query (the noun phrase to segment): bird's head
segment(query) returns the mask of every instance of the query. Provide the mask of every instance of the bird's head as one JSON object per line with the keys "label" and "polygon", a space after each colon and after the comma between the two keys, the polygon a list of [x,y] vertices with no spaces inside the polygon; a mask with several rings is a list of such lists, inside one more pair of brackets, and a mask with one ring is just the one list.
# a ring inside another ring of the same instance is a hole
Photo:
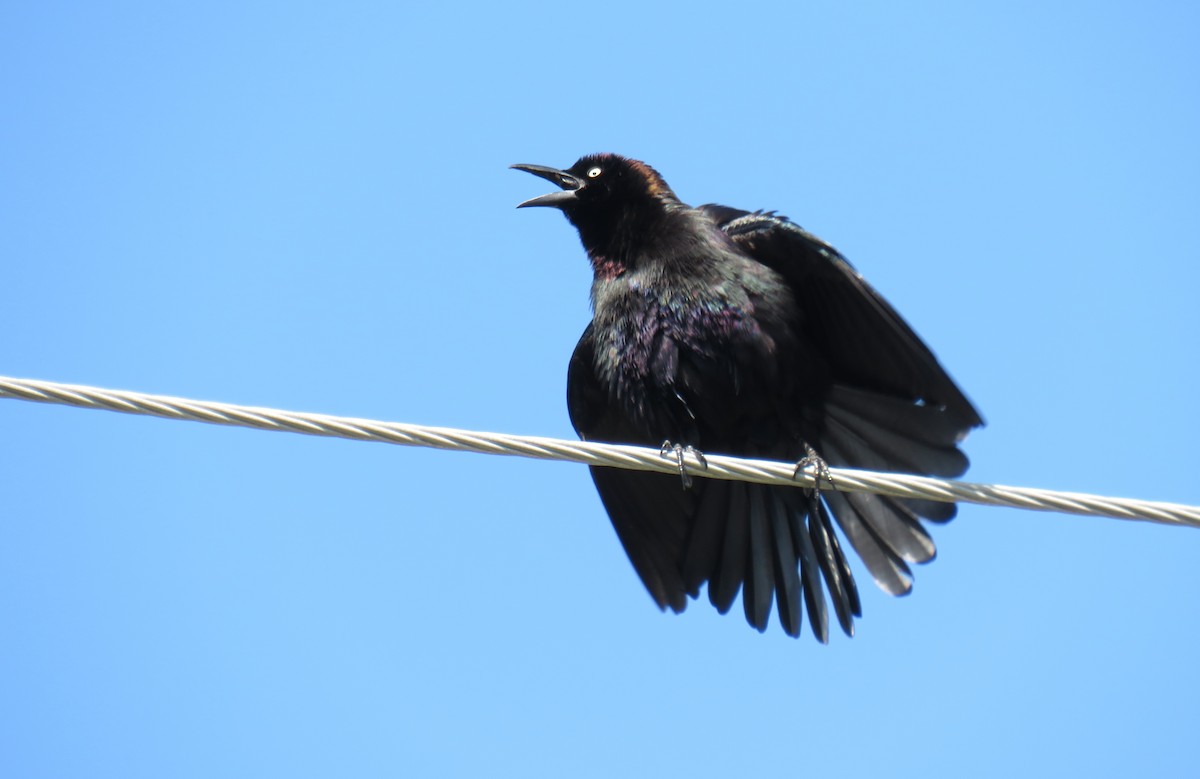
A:
{"label": "bird's head", "polygon": [[582,157],[572,166],[564,170],[538,165],[518,164],[510,167],[531,173],[556,184],[561,190],[527,200],[519,204],[518,208],[539,206],[558,208],[579,231],[582,240],[589,251],[602,248],[614,241],[625,243],[650,228],[669,211],[680,206],[680,202],[661,176],[647,164],[613,154],[596,154]]}

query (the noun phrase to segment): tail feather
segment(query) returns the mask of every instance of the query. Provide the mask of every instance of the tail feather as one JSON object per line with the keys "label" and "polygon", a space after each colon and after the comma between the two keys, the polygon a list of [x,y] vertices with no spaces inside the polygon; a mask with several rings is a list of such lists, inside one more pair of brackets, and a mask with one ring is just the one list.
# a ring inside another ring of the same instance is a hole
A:
{"label": "tail feather", "polygon": [[901,504],[921,518],[939,523],[944,523],[949,521],[957,515],[957,504],[948,502],[931,500],[895,498],[889,497],[888,500]]}
{"label": "tail feather", "polygon": [[878,584],[883,590],[893,595],[907,594],[911,590],[912,582],[911,572],[905,562],[880,541],[845,494],[834,491],[826,491],[821,494],[832,510],[832,514]]}
{"label": "tail feather", "polygon": [[774,595],[774,566],[772,560],[771,546],[779,546],[772,537],[772,525],[765,498],[766,490],[758,485],[750,485],[747,490],[749,494],[749,513],[748,518],[750,543],[747,552],[745,586],[743,593],[743,604],[747,621],[762,633],[767,627]]}
{"label": "tail feather", "polygon": [[936,554],[936,548],[932,539],[920,523],[916,514],[899,502],[879,495],[855,492],[846,494],[848,500],[878,540],[897,556],[909,563],[923,563],[932,560]]}
{"label": "tail feather", "polygon": [[[785,632],[792,637],[798,637],[801,627],[801,592],[803,587],[798,569],[798,555],[802,556],[798,540],[794,537],[791,519],[793,513],[784,503],[779,494],[780,490],[760,487],[766,498],[773,536],[776,598],[780,622]],[[811,566],[806,562],[799,562],[799,569],[805,569]],[[813,618],[812,605],[809,601],[810,620]],[[820,604],[824,605],[823,596],[820,596]]]}
{"label": "tail feather", "polygon": [[[905,561],[918,563],[930,560],[936,555],[936,548],[931,538],[921,525],[915,513],[898,500],[868,493],[842,493],[827,490],[824,495],[835,517],[876,578],[887,591],[897,594],[892,588],[900,582],[884,587],[883,581],[891,581],[893,577],[889,570],[899,570],[895,565],[881,563],[876,555],[864,554],[859,544],[867,544],[867,550],[872,546],[862,534],[864,530],[878,546],[887,552],[886,556],[896,562]],[[833,461],[845,461],[845,456],[839,448],[828,444],[826,451]],[[903,566],[903,578],[909,578],[908,567]],[[910,579],[901,591],[907,592],[911,585]],[[859,534],[857,538],[851,531],[851,526]],[[878,569],[872,565],[872,560],[877,560]]]}
{"label": "tail feather", "polygon": [[813,509],[801,490],[714,480],[704,482],[691,537],[682,556],[683,581],[693,598],[706,580],[711,603],[722,613],[729,611],[740,590],[747,622],[761,631],[768,625],[773,604],[778,608],[780,624],[788,635],[797,636],[802,628],[803,611],[807,611],[814,636],[827,643],[829,617],[822,576],[831,594],[839,623],[848,634],[853,635],[853,619],[861,610],[850,569],[836,542],[827,513],[812,514]]}
{"label": "tail feather", "polygon": [[715,576],[710,579],[708,589],[710,601],[723,615],[729,611],[742,583],[748,543],[748,514],[747,483],[731,482],[729,511],[725,529],[725,536],[721,551],[720,563]]}
{"label": "tail feather", "polygon": [[726,532],[726,526],[730,512],[730,493],[735,484],[721,480],[703,479],[698,481],[696,488],[703,490],[682,568],[683,579],[688,593],[693,598],[698,596],[700,586],[712,576],[721,557],[721,548]]}
{"label": "tail feather", "polygon": [[861,616],[861,603],[858,591],[847,560],[833,529],[830,514],[822,501],[813,499],[810,516],[809,531],[821,570],[830,593],[836,616],[846,636],[854,637],[854,618]]}
{"label": "tail feather", "polygon": [[[824,594],[821,584],[821,571],[809,528],[805,526],[806,518],[810,525],[818,522],[818,518],[810,515],[807,507],[799,510],[794,506],[788,506],[784,496],[795,492],[790,490],[786,492],[776,489],[772,494],[777,506],[777,511],[786,512],[790,525],[790,539],[793,544],[795,559],[799,560],[799,575],[803,581],[803,594],[811,628],[815,637],[823,643],[828,643],[828,611]],[[795,636],[801,627],[797,621]],[[834,599],[839,596],[834,592]]]}

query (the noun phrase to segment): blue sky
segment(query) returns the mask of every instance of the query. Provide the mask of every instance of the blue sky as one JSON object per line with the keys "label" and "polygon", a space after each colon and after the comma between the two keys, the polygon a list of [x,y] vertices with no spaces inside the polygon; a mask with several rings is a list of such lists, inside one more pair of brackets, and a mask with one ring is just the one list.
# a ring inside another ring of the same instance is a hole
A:
{"label": "blue sky", "polygon": [[[617,4],[398,5],[9,3],[0,8],[0,373],[256,405],[476,429],[570,437],[563,390],[568,356],[588,317],[588,268],[573,231],[556,213],[513,209],[545,184],[506,168],[517,161],[566,166],[586,151],[616,151],[653,163],[685,200],[780,210],[840,248],[926,338],[990,422],[967,442],[974,480],[1200,504],[1195,467],[1200,195],[1199,11],[1185,3],[873,3]],[[866,610],[854,640],[789,640],[775,624],[764,636],[698,602],[682,617],[659,614],[627,563],[583,467],[301,437],[0,401],[0,775],[13,777],[615,775],[1183,775],[1193,770],[1200,694],[1200,531],[972,506],[935,533],[940,558],[919,570],[911,597],[887,598],[858,570]]]}

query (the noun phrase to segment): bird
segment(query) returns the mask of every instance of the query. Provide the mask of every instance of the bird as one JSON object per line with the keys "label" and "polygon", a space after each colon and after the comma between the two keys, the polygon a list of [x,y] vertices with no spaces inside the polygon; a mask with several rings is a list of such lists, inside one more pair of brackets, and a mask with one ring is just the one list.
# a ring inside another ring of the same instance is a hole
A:
{"label": "bird", "polygon": [[567,379],[567,411],[578,436],[588,441],[657,446],[676,458],[683,477],[592,465],[591,477],[627,556],[658,608],[679,613],[705,589],[710,603],[724,615],[740,594],[747,623],[763,633],[774,605],[785,634],[799,637],[805,613],[815,639],[829,643],[830,606],[845,635],[852,636],[863,606],[838,529],[880,588],[892,595],[906,595],[912,588],[911,564],[930,562],[937,549],[922,520],[941,523],[955,517],[955,504],[822,489],[686,477],[684,452],[711,453],[812,464],[827,475],[826,465],[945,477],[960,476],[969,463],[959,444],[985,420],[912,328],[835,248],[775,211],[749,211],[713,204],[691,207],[680,200],[659,173],[646,163],[611,153],[585,155],[566,169],[524,163],[510,166],[554,183],[559,188],[518,205],[558,209],[576,229],[592,270],[592,317],[570,357]]}

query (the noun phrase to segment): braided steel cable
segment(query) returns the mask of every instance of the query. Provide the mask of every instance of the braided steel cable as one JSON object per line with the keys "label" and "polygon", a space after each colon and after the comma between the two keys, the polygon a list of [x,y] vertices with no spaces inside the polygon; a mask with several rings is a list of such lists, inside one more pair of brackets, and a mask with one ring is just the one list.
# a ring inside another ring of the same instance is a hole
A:
{"label": "braided steel cable", "polygon": [[[0,397],[250,428],[414,446],[575,462],[593,465],[672,473],[678,473],[680,467],[673,453],[642,447],[472,431],[264,408],[44,381],[0,376]],[[830,467],[829,472],[837,490],[874,492],[898,497],[981,504],[1200,527],[1200,507],[1058,491],[967,482],[899,474]],[[796,464],[705,454],[702,461],[693,453],[684,454],[689,475],[811,488],[814,475],[806,469],[796,473]]]}

